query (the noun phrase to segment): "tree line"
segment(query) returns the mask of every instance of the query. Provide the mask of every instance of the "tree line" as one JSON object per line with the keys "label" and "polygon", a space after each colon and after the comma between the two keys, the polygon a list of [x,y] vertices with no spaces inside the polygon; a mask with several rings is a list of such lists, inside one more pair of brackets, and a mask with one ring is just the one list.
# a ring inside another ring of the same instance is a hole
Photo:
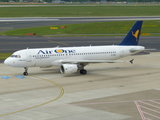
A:
{"label": "tree line", "polygon": [[123,1],[128,2],[160,2],[160,0],[107,0],[107,1],[120,2],[125,2]]}

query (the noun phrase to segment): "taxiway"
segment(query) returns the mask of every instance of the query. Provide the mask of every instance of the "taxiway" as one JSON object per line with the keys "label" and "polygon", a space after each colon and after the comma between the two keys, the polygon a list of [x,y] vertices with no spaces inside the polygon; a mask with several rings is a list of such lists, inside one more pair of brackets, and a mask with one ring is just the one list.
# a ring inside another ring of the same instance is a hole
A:
{"label": "taxiway", "polygon": [[[10,36],[0,36],[0,51],[3,53],[12,53],[16,51],[21,49],[32,48],[42,48],[55,47],[59,46],[61,47],[65,47],[84,46],[88,46],[93,45],[91,46],[100,45],[116,45],[120,43],[124,37],[44,37],[30,36],[22,37],[14,36],[16,37]],[[158,35],[157,37],[153,36],[149,37],[143,37],[141,36],[140,38],[139,45],[144,46],[147,48],[145,49],[149,49],[153,48],[158,50],[155,51],[159,51],[160,49],[160,38]]]}
{"label": "taxiway", "polygon": [[91,64],[85,67],[88,71],[87,75],[74,74],[70,75],[63,75],[59,73],[59,68],[52,67],[47,69],[35,68],[29,68],[29,76],[22,76],[23,68],[16,68],[8,67],[3,64],[0,64],[1,69],[0,72],[0,85],[1,83],[0,92],[0,119],[9,120],[33,120],[37,119],[42,120],[70,120],[74,119],[79,120],[86,120],[90,119],[95,120],[135,120],[158,119],[160,118],[158,111],[160,107],[160,92],[159,94],[160,86],[160,65],[159,60],[160,56],[159,52],[155,52],[147,55],[130,56],[123,59],[135,59],[134,64],[125,63],[107,64]]}

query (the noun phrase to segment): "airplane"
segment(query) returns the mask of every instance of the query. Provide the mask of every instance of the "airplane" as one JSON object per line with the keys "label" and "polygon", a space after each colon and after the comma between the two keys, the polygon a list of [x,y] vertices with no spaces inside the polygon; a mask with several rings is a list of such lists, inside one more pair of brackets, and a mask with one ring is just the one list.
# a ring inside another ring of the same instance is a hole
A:
{"label": "airplane", "polygon": [[139,39],[142,25],[143,21],[136,21],[135,23],[124,38],[120,44],[116,45],[93,46],[89,46],[71,47],[63,47],[43,48],[25,49],[16,51],[9,57],[4,61],[4,64],[13,67],[21,67],[25,69],[23,75],[27,76],[28,74],[28,68],[31,67],[36,67],[45,68],[55,66],[59,66],[60,68],[60,72],[63,74],[70,74],[78,72],[83,75],[87,74],[87,70],[84,69],[85,66],[91,63],[109,63],[124,62],[128,62],[133,63],[134,59],[130,60],[116,60],[145,50],[145,46],[138,46]]}

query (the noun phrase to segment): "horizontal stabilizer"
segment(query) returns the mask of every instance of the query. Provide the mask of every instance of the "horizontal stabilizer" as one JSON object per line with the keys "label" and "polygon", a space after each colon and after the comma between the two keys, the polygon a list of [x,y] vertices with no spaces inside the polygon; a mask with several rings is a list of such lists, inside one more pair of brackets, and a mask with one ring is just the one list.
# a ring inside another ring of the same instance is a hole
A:
{"label": "horizontal stabilizer", "polygon": [[147,51],[153,51],[158,49],[144,49]]}
{"label": "horizontal stabilizer", "polygon": [[131,51],[129,52],[133,52],[134,54],[134,52],[147,51],[153,51],[158,49],[138,49],[134,48],[129,50]]}

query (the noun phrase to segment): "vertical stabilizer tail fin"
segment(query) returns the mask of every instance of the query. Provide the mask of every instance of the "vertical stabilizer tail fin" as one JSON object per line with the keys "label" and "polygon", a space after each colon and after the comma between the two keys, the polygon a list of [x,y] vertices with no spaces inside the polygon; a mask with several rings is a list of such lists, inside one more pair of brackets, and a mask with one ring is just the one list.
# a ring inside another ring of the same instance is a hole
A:
{"label": "vertical stabilizer tail fin", "polygon": [[128,33],[119,45],[138,45],[140,35],[141,31],[141,29],[143,21],[139,21],[135,22],[135,23]]}

